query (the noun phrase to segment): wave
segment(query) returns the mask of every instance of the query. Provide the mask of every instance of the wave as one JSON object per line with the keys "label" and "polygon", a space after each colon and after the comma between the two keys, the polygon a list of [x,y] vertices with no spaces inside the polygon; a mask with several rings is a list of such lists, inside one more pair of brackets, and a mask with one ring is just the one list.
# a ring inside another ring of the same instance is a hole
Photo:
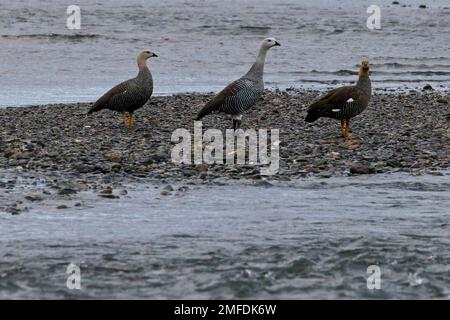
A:
{"label": "wave", "polygon": [[[380,75],[403,76],[450,76],[450,71],[438,71],[426,70],[422,71],[416,70],[411,70],[399,72],[386,71],[382,70],[372,70],[371,75]],[[285,74],[302,75],[312,75],[310,74],[319,75],[326,75],[349,76],[353,76],[358,75],[358,71],[349,70],[343,69],[335,71],[320,71],[314,69],[310,71],[303,71],[281,72]]]}
{"label": "wave", "polygon": [[33,34],[11,35],[0,35],[1,38],[6,39],[20,40],[21,39],[35,39],[39,40],[43,39],[66,40],[77,40],[88,39],[105,38],[109,38],[104,36],[96,34],[63,34],[51,33],[49,34]]}
{"label": "wave", "polygon": [[[373,83],[418,83],[422,82],[433,83],[442,83],[442,79],[407,79],[403,78],[393,79],[388,78],[390,79],[371,79],[372,84]],[[331,85],[342,84],[353,83],[357,82],[353,79],[349,81],[350,80],[344,79],[339,80],[333,79],[334,80],[328,79],[306,79],[302,78],[304,79],[298,79],[294,82],[297,83],[314,83]]]}
{"label": "wave", "polygon": [[267,26],[250,26],[243,25],[239,26],[240,29],[255,30],[264,30],[262,31],[270,30],[271,28]]}
{"label": "wave", "polygon": [[450,68],[450,64],[423,64],[403,63],[393,62],[389,62],[387,63],[372,63],[371,65],[374,67],[383,67],[400,68],[398,69],[407,68],[430,69],[438,69],[436,68],[443,69]]}

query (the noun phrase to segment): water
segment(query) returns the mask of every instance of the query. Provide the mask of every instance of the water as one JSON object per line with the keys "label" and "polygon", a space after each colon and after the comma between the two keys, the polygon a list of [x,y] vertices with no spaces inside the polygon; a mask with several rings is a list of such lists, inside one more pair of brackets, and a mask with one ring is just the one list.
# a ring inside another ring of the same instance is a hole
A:
{"label": "water", "polygon": [[[146,184],[128,185],[129,194],[118,200],[101,199],[95,194],[84,192],[67,201],[68,209],[56,210],[62,199],[33,204],[30,210],[19,215],[0,213],[0,298],[443,298],[450,299],[450,274],[449,171],[443,176],[412,176],[404,174],[305,180],[273,187],[234,185],[208,187],[190,185],[188,190],[169,197],[160,196],[160,188]],[[367,8],[374,1],[269,1],[265,0],[159,1],[78,1],[82,11],[82,30],[66,30],[66,3],[50,0],[44,3],[34,0],[13,2],[0,0],[0,106],[93,101],[113,85],[136,74],[135,55],[148,47],[160,56],[149,63],[155,80],[155,94],[216,91],[245,72],[253,62],[260,40],[267,36],[275,36],[283,46],[272,49],[268,56],[265,78],[267,88],[295,87],[320,89],[353,81],[361,56],[368,56],[372,62],[374,88],[397,91],[421,87],[427,83],[440,90],[449,90],[450,62],[450,6],[447,0],[413,0],[405,7],[391,5],[391,0],[376,1],[382,11],[382,30],[372,32],[366,28]],[[71,291],[66,288],[66,268],[71,261],[81,267],[82,291]],[[367,290],[367,270],[369,264],[381,267],[381,290]],[[13,195],[2,192],[0,202]],[[417,8],[424,3],[428,9]]]}
{"label": "water", "polygon": [[[56,205],[62,201],[45,202],[18,216],[0,214],[0,298],[315,298],[450,298],[450,224],[448,208],[450,204],[449,180],[450,172],[443,176],[414,176],[403,174],[301,180],[291,184],[271,187],[235,185],[210,187],[190,185],[188,190],[169,197],[159,196],[160,189],[150,185],[141,184],[130,186],[128,195],[118,200],[102,200],[90,193],[83,193],[75,200],[69,200],[70,210],[55,210]],[[66,269],[71,261],[81,267],[82,291],[66,290]],[[368,290],[366,269],[370,264],[381,267],[381,290]],[[76,210],[74,202],[82,202],[83,206]]]}
{"label": "water", "polygon": [[[355,72],[363,55],[371,58],[375,88],[390,88],[394,90],[422,87],[426,82],[441,90],[449,90],[450,62],[449,36],[450,32],[450,6],[447,0],[408,1],[408,7],[391,5],[391,0],[376,1],[381,8],[381,31],[371,31],[366,27],[367,9],[373,1],[344,0],[339,2],[321,0],[305,1],[282,0],[278,1],[256,0],[240,1],[222,0],[202,1],[166,0],[134,1],[130,0],[96,1],[81,0],[77,2],[82,11],[82,30],[70,30],[66,29],[66,10],[68,4],[53,0],[43,2],[34,0],[13,2],[1,0],[0,5],[0,102],[1,106],[93,101],[115,84],[136,75],[135,55],[142,49],[150,48],[160,56],[149,63],[155,79],[155,94],[163,95],[181,92],[199,92],[216,91],[248,70],[253,61],[261,39],[267,36],[274,36],[282,43],[282,47],[272,49],[268,56],[265,79],[267,88],[301,87],[306,88],[322,88],[355,80]],[[417,8],[425,2],[427,9]]]}

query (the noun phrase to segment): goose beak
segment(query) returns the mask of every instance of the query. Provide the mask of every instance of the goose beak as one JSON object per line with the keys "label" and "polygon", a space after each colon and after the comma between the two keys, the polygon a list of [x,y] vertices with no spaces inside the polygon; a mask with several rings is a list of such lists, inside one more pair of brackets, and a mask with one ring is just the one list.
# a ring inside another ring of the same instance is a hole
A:
{"label": "goose beak", "polygon": [[152,57],[158,57],[158,55],[154,53],[153,53]]}
{"label": "goose beak", "polygon": [[275,41],[275,45],[273,46],[281,46],[281,44],[277,41]]}

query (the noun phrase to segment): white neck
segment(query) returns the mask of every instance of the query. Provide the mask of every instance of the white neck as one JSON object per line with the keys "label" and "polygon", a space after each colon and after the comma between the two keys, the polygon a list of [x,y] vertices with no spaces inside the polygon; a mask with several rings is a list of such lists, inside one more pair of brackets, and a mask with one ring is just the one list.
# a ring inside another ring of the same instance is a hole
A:
{"label": "white neck", "polygon": [[258,54],[256,59],[256,63],[264,65],[265,60],[268,49],[263,46],[261,46],[261,47]]}
{"label": "white neck", "polygon": [[255,62],[252,66],[251,68],[246,75],[246,76],[255,77],[262,77],[264,69],[264,65],[268,49],[266,47],[262,46],[261,46]]}

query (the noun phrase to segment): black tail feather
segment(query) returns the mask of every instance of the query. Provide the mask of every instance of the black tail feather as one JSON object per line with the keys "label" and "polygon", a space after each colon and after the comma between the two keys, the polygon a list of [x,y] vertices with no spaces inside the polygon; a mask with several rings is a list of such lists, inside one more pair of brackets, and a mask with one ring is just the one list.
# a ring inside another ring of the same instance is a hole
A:
{"label": "black tail feather", "polygon": [[204,106],[197,115],[196,118],[197,121],[201,120],[203,117],[211,113],[214,109],[214,107],[208,104]]}
{"label": "black tail feather", "polygon": [[90,109],[87,114],[92,114],[93,112],[97,112],[105,108],[103,106],[99,106],[94,104]]}
{"label": "black tail feather", "polygon": [[306,118],[305,116],[305,121],[308,122],[313,122],[320,118],[322,116],[316,112],[312,112],[308,111]]}

